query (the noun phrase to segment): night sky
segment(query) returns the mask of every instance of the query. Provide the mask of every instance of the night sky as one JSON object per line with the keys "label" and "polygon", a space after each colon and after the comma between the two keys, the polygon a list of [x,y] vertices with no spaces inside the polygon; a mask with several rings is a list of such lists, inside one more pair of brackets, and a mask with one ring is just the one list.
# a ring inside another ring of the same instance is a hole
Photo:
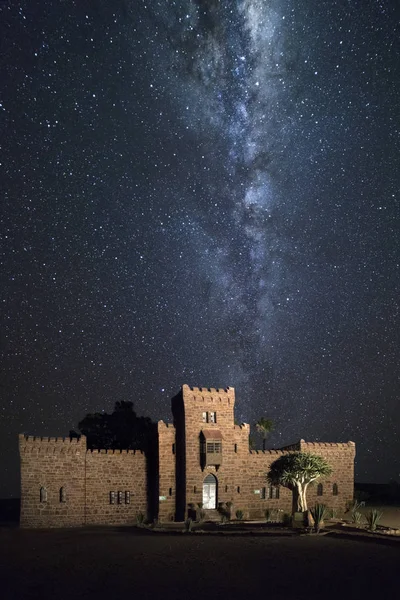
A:
{"label": "night sky", "polygon": [[12,0],[0,3],[1,234],[1,314],[0,497],[19,494],[17,434],[66,435],[89,412],[112,411],[115,401],[132,400],[138,413],[171,422],[170,400],[182,384],[236,388],[237,419],[253,424],[261,415],[273,419],[276,427],[268,442],[274,448],[300,439],[357,442],[356,478],[361,481],[385,482],[400,478],[399,391],[400,137],[400,6],[396,0],[140,0],[122,1]]}

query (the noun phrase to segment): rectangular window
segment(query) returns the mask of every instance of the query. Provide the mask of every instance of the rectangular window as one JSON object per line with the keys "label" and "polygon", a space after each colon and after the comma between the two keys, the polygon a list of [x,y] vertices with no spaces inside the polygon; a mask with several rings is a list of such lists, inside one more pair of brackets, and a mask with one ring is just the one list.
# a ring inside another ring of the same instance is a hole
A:
{"label": "rectangular window", "polygon": [[169,496],[172,496],[172,489],[170,486],[169,491]]}
{"label": "rectangular window", "polygon": [[172,454],[175,454],[176,450],[176,446],[174,442],[172,445]]}
{"label": "rectangular window", "polygon": [[123,493],[122,491],[118,491],[118,497],[117,495],[118,503],[118,504],[122,504]]}
{"label": "rectangular window", "polygon": [[236,442],[234,445],[234,451],[236,454],[238,450],[238,446]]}
{"label": "rectangular window", "polygon": [[225,492],[228,492],[228,487],[226,484],[225,488]]}
{"label": "rectangular window", "polygon": [[221,453],[221,451],[222,447],[220,442],[207,442],[207,453]]}
{"label": "rectangular window", "polygon": [[266,499],[266,487],[263,487],[261,490],[261,499],[264,499],[262,500]]}
{"label": "rectangular window", "polygon": [[237,489],[237,493],[240,494],[240,486],[238,486]]}
{"label": "rectangular window", "polygon": [[130,491],[125,491],[125,504],[130,504]]}
{"label": "rectangular window", "polygon": [[268,495],[269,499],[279,499],[279,487],[274,486],[270,486],[269,489],[269,493]]}
{"label": "rectangular window", "polygon": [[214,423],[218,422],[216,420],[216,412],[210,412],[209,415],[209,421],[210,423]]}
{"label": "rectangular window", "polygon": [[208,421],[208,414],[207,412],[203,412],[202,415],[202,421],[205,423],[209,422]]}
{"label": "rectangular window", "polygon": [[110,491],[109,495],[110,499],[110,504],[115,504],[115,493],[114,491]]}

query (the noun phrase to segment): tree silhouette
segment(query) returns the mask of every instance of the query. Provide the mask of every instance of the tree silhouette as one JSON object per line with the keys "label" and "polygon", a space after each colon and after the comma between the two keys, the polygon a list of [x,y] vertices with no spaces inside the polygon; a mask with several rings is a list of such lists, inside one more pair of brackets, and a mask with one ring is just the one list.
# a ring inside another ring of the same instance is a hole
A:
{"label": "tree silhouette", "polygon": [[267,449],[266,448],[266,439],[269,433],[273,430],[274,426],[272,420],[261,417],[257,423],[256,422],[255,426],[258,432],[262,434],[263,442],[263,450]]}
{"label": "tree silhouette", "polygon": [[[116,401],[113,413],[109,414],[104,412],[100,413],[87,414],[78,424],[79,432],[87,437],[87,447],[90,449],[123,449],[148,450],[155,428],[154,424],[149,417],[138,417],[133,407],[133,403],[128,401]],[[75,431],[71,431],[69,436],[74,437],[78,435]]]}

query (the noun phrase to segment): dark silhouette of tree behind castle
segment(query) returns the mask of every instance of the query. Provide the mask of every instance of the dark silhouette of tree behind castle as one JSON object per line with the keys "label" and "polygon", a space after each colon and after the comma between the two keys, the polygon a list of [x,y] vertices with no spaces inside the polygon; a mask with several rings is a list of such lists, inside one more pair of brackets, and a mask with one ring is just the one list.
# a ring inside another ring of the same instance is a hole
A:
{"label": "dark silhouette of tree behind castle", "polygon": [[[90,449],[123,449],[148,450],[155,431],[155,425],[149,417],[138,416],[134,410],[132,402],[126,401],[116,401],[113,413],[109,414],[104,412],[100,413],[87,414],[78,424],[79,432],[87,437],[87,447]],[[71,431],[70,435],[75,438],[78,434],[75,431]]]}

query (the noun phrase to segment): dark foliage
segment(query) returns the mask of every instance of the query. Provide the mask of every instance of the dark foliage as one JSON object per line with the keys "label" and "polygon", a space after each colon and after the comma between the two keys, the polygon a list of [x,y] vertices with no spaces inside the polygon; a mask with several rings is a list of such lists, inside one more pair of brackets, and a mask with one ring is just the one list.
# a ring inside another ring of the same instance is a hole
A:
{"label": "dark foliage", "polygon": [[[78,423],[79,432],[87,437],[87,447],[90,449],[121,449],[148,450],[153,436],[155,432],[155,425],[149,417],[138,416],[134,410],[132,402],[126,401],[117,401],[112,414],[102,413],[87,414],[82,421]],[[74,437],[78,435],[75,431],[71,431],[69,436]]]}

